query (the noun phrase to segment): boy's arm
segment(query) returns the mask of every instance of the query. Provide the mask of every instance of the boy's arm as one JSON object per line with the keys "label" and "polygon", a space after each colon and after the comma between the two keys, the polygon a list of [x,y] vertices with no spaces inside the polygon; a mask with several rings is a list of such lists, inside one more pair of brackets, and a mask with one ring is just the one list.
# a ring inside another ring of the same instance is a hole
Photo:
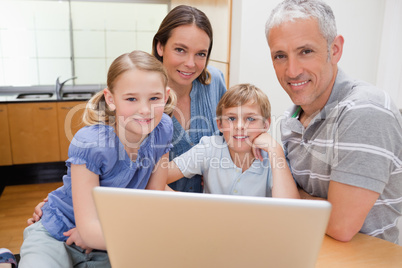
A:
{"label": "boy's arm", "polygon": [[173,160],[169,162],[168,167],[168,175],[167,184],[169,184],[178,180],[183,177],[185,176],[183,174],[175,162]]}
{"label": "boy's arm", "polygon": [[273,179],[272,194],[273,197],[288,198],[300,198],[300,196],[289,167],[286,160],[284,152],[282,148],[268,133],[264,132],[254,139],[253,144],[253,153],[256,158],[262,160],[260,150],[265,150],[268,154],[271,165],[272,179]]}

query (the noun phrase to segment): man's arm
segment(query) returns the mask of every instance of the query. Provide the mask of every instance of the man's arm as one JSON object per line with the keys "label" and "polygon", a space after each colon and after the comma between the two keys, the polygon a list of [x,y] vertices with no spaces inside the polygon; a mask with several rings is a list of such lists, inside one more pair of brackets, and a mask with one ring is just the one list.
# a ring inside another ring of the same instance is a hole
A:
{"label": "man's arm", "polygon": [[[348,242],[357,234],[363,225],[367,215],[380,195],[379,193],[369,190],[337,182],[331,181],[329,185],[328,196],[328,201],[332,204],[332,209],[326,233],[330,236],[339,241]],[[302,199],[310,199],[323,200],[323,198],[315,197],[310,195],[300,188],[299,192]]]}

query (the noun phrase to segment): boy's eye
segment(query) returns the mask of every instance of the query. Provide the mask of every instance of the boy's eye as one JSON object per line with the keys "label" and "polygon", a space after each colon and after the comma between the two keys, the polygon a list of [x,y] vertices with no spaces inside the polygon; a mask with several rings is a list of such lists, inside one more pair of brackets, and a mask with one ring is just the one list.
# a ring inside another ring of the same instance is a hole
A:
{"label": "boy's eye", "polygon": [[249,116],[246,120],[250,122],[252,122],[256,120],[255,118],[250,117]]}
{"label": "boy's eye", "polygon": [[227,120],[230,121],[234,121],[237,119],[234,117],[228,117]]}

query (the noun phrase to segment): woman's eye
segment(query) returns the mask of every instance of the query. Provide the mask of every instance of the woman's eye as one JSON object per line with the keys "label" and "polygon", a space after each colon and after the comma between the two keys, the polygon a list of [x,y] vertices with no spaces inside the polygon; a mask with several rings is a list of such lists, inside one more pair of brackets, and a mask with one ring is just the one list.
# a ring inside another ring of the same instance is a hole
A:
{"label": "woman's eye", "polygon": [[208,55],[205,53],[198,53],[198,55],[202,57],[206,57]]}
{"label": "woman's eye", "polygon": [[182,53],[180,52],[184,52],[184,49],[180,48],[177,48],[175,49],[176,51]]}

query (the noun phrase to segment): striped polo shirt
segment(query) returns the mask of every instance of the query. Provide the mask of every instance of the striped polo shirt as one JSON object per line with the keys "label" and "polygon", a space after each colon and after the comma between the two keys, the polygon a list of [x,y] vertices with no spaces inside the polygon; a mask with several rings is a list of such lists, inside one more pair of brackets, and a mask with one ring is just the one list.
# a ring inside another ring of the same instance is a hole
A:
{"label": "striped polo shirt", "polygon": [[311,121],[307,128],[304,128],[298,119],[299,106],[293,106],[286,112],[281,124],[282,142],[294,177],[299,186],[311,195],[327,199],[329,181],[334,181],[367,189],[381,194],[370,211],[362,227],[360,232],[398,244],[399,231],[397,227],[397,219],[401,216],[402,204],[402,118],[400,112],[391,100],[389,95],[383,91],[365,82],[353,80],[347,76],[342,70],[338,70],[336,80],[329,99],[324,108]]}

